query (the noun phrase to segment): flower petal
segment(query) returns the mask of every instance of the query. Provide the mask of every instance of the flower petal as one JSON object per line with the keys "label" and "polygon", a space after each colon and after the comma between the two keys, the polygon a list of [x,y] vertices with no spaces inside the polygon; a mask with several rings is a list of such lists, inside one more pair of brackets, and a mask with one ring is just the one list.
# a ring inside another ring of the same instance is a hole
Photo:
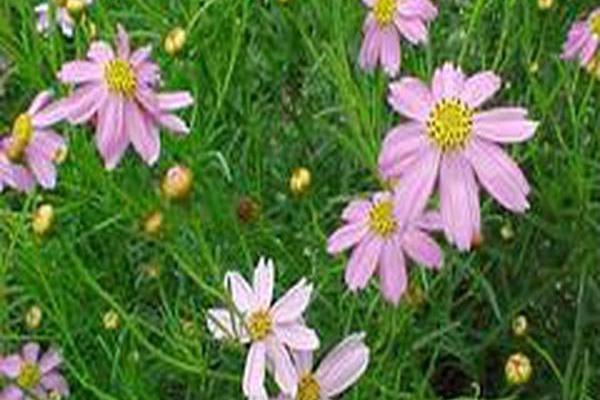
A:
{"label": "flower petal", "polygon": [[115,56],[112,47],[107,43],[103,41],[96,41],[91,44],[87,54],[87,57],[92,60],[99,64],[103,64],[110,61],[114,59]]}
{"label": "flower petal", "polygon": [[247,337],[247,332],[243,327],[240,318],[231,311],[226,309],[209,309],[207,312],[207,327],[214,338],[218,340],[233,339],[240,339],[243,343]]}
{"label": "flower petal", "polygon": [[70,123],[75,125],[88,122],[93,116],[97,114],[99,109],[102,107],[109,96],[108,90],[102,85],[91,84],[89,85],[85,85],[78,89],[69,97],[61,101],[61,107],[63,107]]}
{"label": "flower petal", "polygon": [[124,128],[129,139],[138,153],[146,163],[151,166],[156,163],[160,155],[160,139],[158,130],[153,126],[154,122],[145,118],[136,102],[130,101],[125,101],[124,106]]}
{"label": "flower petal", "polygon": [[36,114],[38,111],[48,105],[51,101],[53,96],[53,91],[47,90],[39,93],[32,102],[26,114],[32,115]]}
{"label": "flower petal", "polygon": [[24,398],[24,394],[22,390],[15,385],[8,385],[7,387],[3,389],[0,393],[0,399],[3,400],[21,400]]}
{"label": "flower petal", "polygon": [[124,125],[124,118],[123,111],[124,109],[123,98],[111,95],[99,111],[97,129],[95,137],[97,147],[101,154],[106,168],[110,170],[115,168],[121,159],[129,144],[129,140]]}
{"label": "flower petal", "polygon": [[452,63],[447,62],[440,68],[436,70],[433,77],[432,88],[433,96],[436,101],[446,98],[458,97],[462,90],[465,81],[465,77],[462,71],[459,67],[455,67]]}
{"label": "flower petal", "polygon": [[477,135],[488,140],[501,143],[509,143],[522,142],[532,138],[539,124],[536,122],[521,118],[509,119],[505,109],[492,110],[476,114],[473,120],[473,132]]}
{"label": "flower petal", "polygon": [[320,343],[319,339],[315,331],[307,327],[303,323],[291,322],[293,323],[281,324],[277,324],[273,329],[275,334],[283,344],[287,345],[287,347],[293,350],[308,351],[316,350],[319,347]]}
{"label": "flower petal", "polygon": [[328,398],[337,396],[354,384],[366,371],[369,361],[369,349],[364,343],[365,334],[359,333],[348,336],[340,343],[327,355],[318,368],[315,373],[315,377],[319,383],[322,397]]}
{"label": "flower petal", "polygon": [[493,197],[502,205],[509,210],[516,212],[523,212],[530,206],[526,197],[530,190],[529,186],[522,172],[516,164],[501,148],[494,144],[474,137],[465,151],[465,154],[475,171],[479,180],[489,193]]}
{"label": "flower petal", "polygon": [[35,143],[28,146],[26,150],[26,154],[27,164],[33,174],[42,187],[46,189],[53,189],[56,185],[56,169],[51,158],[48,158],[43,152],[38,150],[38,148]]}
{"label": "flower petal", "polygon": [[185,122],[180,118],[172,114],[162,114],[157,117],[158,119],[158,123],[165,128],[172,132],[182,134],[189,134],[189,128]]}
{"label": "flower petal", "polygon": [[78,84],[94,82],[101,82],[104,78],[104,70],[98,63],[87,61],[82,61],[78,60],[65,63],[61,68],[57,76],[62,83],[69,84]]}
{"label": "flower petal", "polygon": [[427,41],[427,28],[425,24],[421,19],[417,18],[406,18],[400,14],[397,14],[394,20],[395,25],[404,37],[411,43],[416,45]]}
{"label": "flower petal", "polygon": [[245,279],[237,272],[227,272],[225,279],[225,286],[231,293],[232,299],[238,311],[243,314],[255,308],[256,304],[256,300],[252,289]]}
{"label": "flower petal", "polygon": [[[400,80],[394,83],[390,84],[390,89],[388,97],[388,102],[395,111],[406,117],[422,122],[426,122],[433,104],[433,99],[429,88],[421,81],[415,78],[407,77]],[[407,126],[407,129],[413,126]]]}
{"label": "flower petal", "polygon": [[276,383],[283,392],[293,398],[296,396],[298,378],[289,354],[281,342],[275,336],[271,335],[266,339],[267,350],[267,354],[270,360],[272,361],[274,370],[273,372]]}
{"label": "flower petal", "polygon": [[275,274],[273,262],[269,259],[265,260],[262,256],[254,272],[253,283],[253,288],[258,308],[265,310],[269,309],[272,301],[274,282],[274,274]]}
{"label": "flower petal", "polygon": [[55,349],[51,348],[43,354],[39,362],[40,371],[42,375],[46,374],[58,367],[62,362],[62,358],[59,352]]}
{"label": "flower petal", "polygon": [[18,377],[19,373],[24,361],[19,355],[12,355],[2,358],[0,356],[0,376],[5,376],[11,379],[14,379]]}
{"label": "flower petal", "polygon": [[369,226],[364,220],[359,222],[347,224],[336,230],[329,238],[327,242],[327,249],[328,253],[333,254],[340,253],[353,246],[363,239],[365,235],[369,232]]}
{"label": "flower petal", "polygon": [[400,43],[400,39],[398,33],[394,28],[390,26],[382,32],[381,53],[381,61],[384,71],[388,76],[393,77],[397,75],[400,69],[401,56]]}
{"label": "flower petal", "polygon": [[423,230],[432,232],[441,231],[444,229],[442,220],[440,212],[434,211],[428,211],[423,214],[417,219],[416,223],[416,227]]}
{"label": "flower petal", "polygon": [[400,3],[398,9],[398,13],[406,17],[419,18],[428,21],[432,20],[437,17],[438,12],[437,8],[428,0],[405,0]]}
{"label": "flower petal", "polygon": [[490,98],[500,89],[502,81],[500,77],[491,71],[484,71],[470,77],[465,81],[463,89],[459,96],[460,98],[472,108],[477,108]]}
{"label": "flower petal", "polygon": [[152,46],[148,45],[140,48],[135,51],[131,54],[130,61],[131,65],[135,68],[141,64],[142,62],[146,62],[149,58],[152,52]]}
{"label": "flower petal", "polygon": [[180,91],[182,92],[162,93],[157,95],[159,107],[162,111],[172,111],[191,106],[194,102],[194,100],[190,93],[186,91]]}
{"label": "flower petal", "polygon": [[379,237],[372,235],[366,237],[353,251],[345,270],[345,281],[348,287],[352,291],[356,291],[365,288],[369,280],[375,271],[377,266],[383,242]]}
{"label": "flower petal", "polygon": [[313,351],[293,351],[291,354],[298,376],[308,373],[312,372],[313,364]]}
{"label": "flower petal", "polygon": [[312,284],[307,284],[306,279],[303,278],[285,293],[274,305],[271,310],[271,314],[275,322],[279,323],[283,323],[295,321],[299,319],[307,308],[310,301],[313,288]]}
{"label": "flower petal", "polygon": [[346,222],[357,222],[366,218],[371,208],[371,204],[370,201],[362,199],[358,199],[356,200],[352,200],[345,208],[342,213],[342,219]]}
{"label": "flower petal", "polygon": [[388,133],[383,143],[378,162],[380,174],[386,179],[399,178],[412,165],[417,161],[422,152],[428,148],[428,142],[426,137],[423,133],[422,123],[418,122],[408,122],[397,126]]}
{"label": "flower petal", "polygon": [[417,229],[411,229],[404,234],[402,240],[402,247],[409,257],[418,263],[426,267],[434,269],[439,269],[442,264],[442,251],[436,242],[427,234]]}
{"label": "flower petal", "polygon": [[242,386],[244,394],[251,399],[256,398],[263,398],[266,394],[264,385],[266,356],[266,346],[263,341],[253,342],[250,348],[247,357],[245,366]]}
{"label": "flower petal", "polygon": [[69,396],[69,388],[68,384],[65,379],[60,373],[53,372],[42,376],[41,380],[41,384],[45,390],[50,391],[56,391],[60,395],[64,397]]}
{"label": "flower petal", "polygon": [[121,24],[117,24],[117,49],[118,57],[123,60],[128,60],[130,56],[130,44],[129,35]]}
{"label": "flower petal", "polygon": [[394,238],[385,241],[381,254],[379,272],[380,286],[384,299],[392,304],[397,305],[401,297],[406,290],[408,281],[404,255],[400,243]]}
{"label": "flower petal", "polygon": [[366,20],[363,29],[364,35],[359,56],[359,64],[362,69],[366,71],[372,71],[377,65],[379,58],[382,39],[382,35],[372,15],[369,15]]}

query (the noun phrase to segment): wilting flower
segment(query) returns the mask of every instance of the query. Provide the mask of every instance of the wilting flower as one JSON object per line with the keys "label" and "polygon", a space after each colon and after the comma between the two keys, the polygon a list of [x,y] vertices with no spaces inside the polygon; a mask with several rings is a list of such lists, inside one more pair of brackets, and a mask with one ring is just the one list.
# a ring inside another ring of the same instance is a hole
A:
{"label": "wilting flower", "polygon": [[345,209],[342,214],[344,225],[329,237],[327,247],[329,253],[334,254],[342,252],[354,246],[354,248],[345,270],[345,281],[351,291],[365,288],[372,275],[377,271],[380,279],[380,288],[385,299],[396,305],[407,288],[408,280],[406,266],[405,253],[412,259],[428,268],[435,269],[441,267],[442,255],[439,245],[424,231],[440,229],[439,215],[429,213],[407,223],[398,219],[392,194],[388,192],[378,192],[369,200],[354,200]]}
{"label": "wilting flower", "polygon": [[107,42],[99,41],[92,43],[87,54],[87,60],[72,61],[64,64],[58,76],[62,82],[77,85],[74,93],[62,102],[65,112],[72,124],[84,123],[95,117],[97,118],[96,143],[108,170],[116,167],[130,143],[148,165],[152,165],[158,160],[160,152],[159,127],[164,127],[178,133],[188,133],[189,130],[184,121],[169,112],[192,105],[193,100],[189,92],[156,93],[155,89],[159,82],[159,66],[149,60],[151,49],[148,45],[131,53],[128,35],[122,27],[118,25],[117,55]]}
{"label": "wilting flower", "polygon": [[563,51],[560,58],[567,59],[573,59],[579,57],[581,65],[585,66],[589,64],[592,60],[597,51],[600,38],[600,8],[598,8],[590,14],[586,20],[581,20],[573,23],[568,33],[567,40],[563,46]]}
{"label": "wilting flower", "polygon": [[364,36],[359,58],[360,67],[369,71],[374,69],[379,62],[388,76],[394,76],[399,73],[401,61],[400,38],[402,36],[415,45],[427,41],[427,23],[436,18],[438,12],[436,7],[428,0],[363,0],[363,2],[370,10],[363,27]]}
{"label": "wilting flower", "polygon": [[505,367],[505,375],[508,382],[512,385],[521,385],[526,383],[530,380],[533,370],[531,362],[529,358],[525,355],[521,353],[516,353],[511,355],[507,361]]}
{"label": "wilting flower", "polygon": [[[75,22],[71,14],[76,8],[80,8],[88,6],[92,4],[94,0],[54,0],[53,2],[55,5],[54,16],[56,24],[60,27],[63,34],[68,37],[72,37],[75,25]],[[45,33],[52,27],[51,2],[44,2],[36,6],[34,10],[37,16],[37,30],[41,33]]]}
{"label": "wilting flower", "polygon": [[[298,380],[298,393],[296,399],[307,400],[325,400],[338,396],[352,385],[363,375],[367,368],[369,360],[369,350],[364,341],[364,333],[350,335],[340,343],[327,355],[313,373],[313,352],[296,352],[292,354]],[[291,399],[282,394],[279,400],[286,400]]]}
{"label": "wilting flower", "polygon": [[502,107],[484,111],[476,111],[480,106],[497,92],[501,85],[501,79],[491,71],[481,72],[467,78],[460,69],[448,63],[435,71],[431,89],[419,80],[411,77],[404,78],[390,86],[389,102],[394,109],[411,120],[392,129],[386,137],[379,159],[380,172],[386,178],[401,178],[401,183],[396,192],[399,219],[408,220],[422,212],[439,179],[441,217],[447,237],[462,250],[470,249],[474,239],[480,238],[480,210],[477,180],[504,207],[514,212],[524,212],[529,206],[527,199],[530,188],[523,174],[517,165],[498,144],[528,141],[533,135],[539,123],[527,119],[527,110],[519,107]]}
{"label": "wilting flower", "polygon": [[59,371],[59,367],[62,361],[60,354],[55,349],[50,349],[40,357],[40,346],[36,343],[28,343],[23,348],[20,354],[11,355],[5,358],[0,358],[0,376],[7,378],[12,382],[0,393],[0,399],[5,400],[21,400],[30,398],[25,391],[30,392],[40,399],[46,399],[49,395],[56,394],[60,396],[65,397],[69,395],[69,388],[67,383]]}
{"label": "wilting flower", "polygon": [[232,311],[227,309],[212,309],[208,311],[208,328],[216,339],[235,339],[245,344],[251,342],[243,378],[243,393],[248,397],[254,399],[267,399],[264,383],[265,371],[267,361],[272,368],[275,380],[283,392],[295,398],[297,387],[297,376],[288,350],[303,351],[312,351],[319,347],[319,339],[314,331],[305,326],[302,317],[309,303],[313,286],[302,279],[283,296],[272,305],[274,278],[274,266],[271,260],[265,261],[262,257],[254,273],[252,288],[238,272],[227,272],[225,279],[225,284],[229,291],[236,309]]}
{"label": "wilting flower", "polygon": [[0,139],[0,189],[3,181],[16,189],[25,191],[31,189],[36,181],[44,188],[51,189],[56,186],[56,172],[55,163],[58,163],[67,146],[65,140],[51,129],[52,125],[61,120],[64,116],[59,103],[50,104],[52,97],[51,92],[47,91],[41,93],[35,98],[27,112],[20,115],[16,118],[10,135]]}

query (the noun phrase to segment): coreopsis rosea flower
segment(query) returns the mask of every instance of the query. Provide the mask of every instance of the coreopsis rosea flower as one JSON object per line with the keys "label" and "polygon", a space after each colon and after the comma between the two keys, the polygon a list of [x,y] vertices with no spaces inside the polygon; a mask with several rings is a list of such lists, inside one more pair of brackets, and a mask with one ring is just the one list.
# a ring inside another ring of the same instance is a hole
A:
{"label": "coreopsis rosea flower", "polygon": [[401,179],[396,192],[396,201],[399,220],[406,221],[419,215],[425,207],[437,184],[440,196],[440,210],[446,237],[461,250],[468,250],[480,237],[480,217],[479,184],[506,209],[521,213],[529,207],[527,196],[530,191],[529,184],[518,166],[502,148],[503,144],[527,141],[532,137],[537,129],[538,123],[528,119],[526,109],[519,107],[499,107],[479,112],[479,107],[500,89],[501,79],[491,71],[481,72],[467,78],[461,70],[449,63],[435,71],[431,88],[418,79],[407,77],[391,84],[388,100],[393,109],[410,120],[392,129],[385,138],[379,160],[380,172],[385,179]]}
{"label": "coreopsis rosea flower", "polygon": [[566,59],[572,59],[579,58],[581,65],[586,66],[591,62],[597,52],[600,39],[600,8],[597,8],[589,14],[588,18],[573,23],[568,33],[567,41],[564,43],[561,58]]}
{"label": "coreopsis rosea flower", "polygon": [[92,43],[87,54],[87,59],[67,62],[58,73],[58,77],[63,83],[76,85],[74,92],[61,103],[71,124],[82,124],[96,117],[96,128],[95,141],[107,169],[116,168],[130,143],[148,165],[152,165],[158,160],[160,153],[160,144],[159,129],[163,127],[177,133],[188,133],[189,129],[183,120],[170,112],[190,106],[194,100],[188,92],[157,93],[156,89],[160,79],[159,67],[150,60],[151,47],[147,46],[131,52],[128,33],[119,25],[116,54],[108,43],[99,41]]}
{"label": "coreopsis rosea flower", "polygon": [[302,279],[277,301],[273,305],[274,266],[271,260],[265,260],[261,258],[254,272],[252,287],[238,272],[227,272],[225,279],[225,284],[231,296],[235,309],[212,309],[208,311],[207,325],[215,339],[233,339],[249,345],[242,385],[244,395],[252,399],[268,399],[264,383],[268,362],[276,382],[283,392],[294,397],[297,391],[297,377],[289,351],[311,351],[319,347],[319,340],[316,333],[303,323],[303,315],[310,301],[313,286]]}

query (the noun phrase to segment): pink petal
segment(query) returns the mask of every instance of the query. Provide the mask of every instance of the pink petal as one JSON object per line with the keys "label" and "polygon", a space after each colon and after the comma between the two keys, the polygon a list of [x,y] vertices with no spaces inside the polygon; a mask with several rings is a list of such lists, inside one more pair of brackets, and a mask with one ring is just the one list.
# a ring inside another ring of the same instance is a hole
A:
{"label": "pink petal", "polygon": [[593,35],[588,38],[583,47],[581,51],[580,56],[581,64],[585,66],[591,62],[594,55],[598,47],[599,39]]}
{"label": "pink petal", "polygon": [[64,64],[58,74],[58,79],[63,83],[79,84],[102,81],[104,78],[104,69],[100,64],[88,61],[72,61]]}
{"label": "pink petal", "polygon": [[375,7],[374,6],[377,0],[362,0],[363,4],[369,8]]}
{"label": "pink petal", "polygon": [[31,173],[27,169],[20,165],[16,165],[0,160],[0,178],[3,182],[17,191],[28,192],[34,188],[35,182]]}
{"label": "pink petal", "polygon": [[385,242],[382,249],[381,254],[379,270],[380,288],[384,298],[389,302],[396,305],[405,291],[407,286],[407,273],[405,263],[405,259],[400,245],[396,239],[392,238]]}
{"label": "pink petal", "polygon": [[175,133],[185,134],[189,133],[189,129],[185,122],[177,116],[170,114],[162,114],[157,117],[158,123],[165,128]]}
{"label": "pink petal", "polygon": [[313,364],[313,351],[293,351],[291,355],[298,375],[300,376],[306,373],[312,372]]}
{"label": "pink petal", "polygon": [[136,92],[136,98],[141,105],[142,105],[146,112],[150,113],[153,117],[157,117],[162,113],[160,109],[157,95],[149,88],[141,86],[138,86]]}
{"label": "pink petal", "polygon": [[364,35],[359,57],[359,64],[362,69],[366,71],[372,71],[377,65],[379,59],[382,35],[372,15],[369,15],[366,20],[363,29]]}
{"label": "pink petal", "polygon": [[262,341],[254,342],[250,347],[245,366],[242,387],[245,395],[250,398],[262,398],[266,395],[264,384],[266,355],[266,344]]}
{"label": "pink petal", "polygon": [[186,91],[178,92],[166,93],[158,94],[157,97],[159,108],[163,111],[172,111],[191,106],[194,102],[194,100],[190,93]]}
{"label": "pink petal", "polygon": [[369,280],[376,269],[383,243],[383,241],[378,236],[367,236],[353,251],[345,270],[345,281],[348,287],[351,291],[355,291],[365,288]]}
{"label": "pink petal", "polygon": [[35,128],[39,129],[43,129],[55,124],[61,121],[67,117],[67,111],[62,100],[59,100],[45,107],[41,110],[38,110],[32,117],[32,123]]}
{"label": "pink petal", "polygon": [[11,379],[14,379],[18,377],[19,373],[24,361],[19,355],[11,355],[4,358],[0,358],[0,376],[5,376]]}
{"label": "pink petal", "polygon": [[521,120],[527,118],[527,111],[525,108],[517,107],[498,107],[488,111],[484,111],[476,113],[473,118],[474,122],[490,123],[503,122],[514,120]]}
{"label": "pink petal", "polygon": [[35,98],[28,109],[27,114],[32,115],[36,114],[38,111],[46,106],[51,102],[53,95],[52,91],[47,90],[39,93]]}
{"label": "pink petal", "polygon": [[9,385],[0,392],[0,400],[21,400],[25,397],[23,391],[16,386],[14,385]]}
{"label": "pink petal", "polygon": [[426,212],[419,217],[416,222],[416,227],[420,229],[432,232],[440,231],[444,230],[441,215],[439,212],[430,211]]}
{"label": "pink petal", "polygon": [[263,310],[269,309],[272,301],[274,282],[274,274],[275,274],[273,262],[269,259],[265,261],[265,260],[262,256],[254,272],[253,281],[253,288],[257,303],[257,307]]}
{"label": "pink petal", "polygon": [[388,97],[388,102],[394,110],[404,116],[424,123],[428,119],[430,111],[433,106],[433,99],[429,88],[422,82],[415,78],[408,77],[400,80],[394,83],[390,84],[390,91]]}
{"label": "pink petal", "polygon": [[129,140],[124,127],[124,117],[123,113],[124,107],[124,101],[122,97],[109,95],[103,107],[99,110],[98,119],[98,124],[95,138],[97,147],[101,154],[107,169],[114,169],[121,159],[129,144]]}
{"label": "pink petal", "polygon": [[396,30],[390,26],[382,32],[381,53],[381,57],[380,57],[383,68],[385,72],[388,76],[393,77],[397,75],[400,69],[401,56],[400,47],[400,39]]}
{"label": "pink petal", "polygon": [[442,251],[436,242],[427,234],[417,229],[411,229],[404,234],[402,238],[402,246],[404,250],[410,258],[426,267],[437,269],[442,265]]}
{"label": "pink petal", "polygon": [[303,278],[283,295],[274,305],[271,310],[271,314],[275,322],[279,323],[283,323],[295,321],[299,319],[307,308],[310,301],[313,288],[312,284],[307,284],[306,280]]}
{"label": "pink petal", "polygon": [[463,89],[459,96],[464,101],[472,108],[477,108],[490,98],[500,89],[502,81],[498,75],[490,71],[484,71],[472,76],[465,81]]}
{"label": "pink petal", "polygon": [[281,342],[293,350],[308,351],[316,350],[319,346],[320,342],[318,337],[315,331],[307,327],[301,323],[296,323],[292,322],[287,324],[278,324],[273,328],[275,334]]}
{"label": "pink petal", "polygon": [[368,217],[368,214],[371,209],[371,202],[367,200],[359,199],[350,202],[342,212],[342,220],[346,222],[358,222]]}
{"label": "pink petal", "polygon": [[463,72],[452,64],[447,62],[442,67],[437,69],[434,74],[432,86],[433,96],[436,102],[444,98],[458,98],[458,97],[463,89],[465,78]]}
{"label": "pink petal", "polygon": [[41,384],[45,390],[50,391],[55,391],[60,395],[65,397],[69,395],[69,388],[68,384],[62,375],[58,373],[54,372],[44,375],[41,379]]}
{"label": "pink petal", "polygon": [[26,150],[26,157],[28,165],[35,177],[42,187],[46,189],[53,189],[56,185],[56,169],[51,158],[48,158],[43,152],[39,151],[35,145],[30,145]]}
{"label": "pink petal", "polygon": [[59,352],[55,349],[50,349],[42,356],[39,362],[40,371],[43,375],[48,373],[58,367],[62,362],[62,358]]}
{"label": "pink petal", "polygon": [[398,11],[402,16],[414,18],[419,18],[427,21],[432,20],[437,16],[438,12],[437,8],[428,0],[405,0],[399,3]]}
{"label": "pink petal", "polygon": [[364,343],[364,333],[350,335],[339,344],[327,355],[318,368],[315,373],[315,377],[319,383],[321,390],[321,395],[325,398],[330,398],[338,396],[352,385],[363,375],[367,368],[369,361],[369,349]]}
{"label": "pink petal", "polygon": [[413,44],[423,43],[427,41],[427,27],[421,19],[417,18],[404,18],[401,14],[397,14],[394,20],[395,25],[397,28],[406,39]]}
{"label": "pink petal", "polygon": [[473,171],[467,160],[461,154],[448,154],[443,157],[440,172],[440,207],[446,235],[451,243],[455,243],[460,250],[469,250],[475,236],[480,233],[480,212],[478,190]]}
{"label": "pink petal", "polygon": [[138,83],[143,85],[154,86],[159,82],[160,78],[160,68],[156,64],[149,62],[143,62],[134,68],[138,79]]}
{"label": "pink petal", "polygon": [[158,130],[149,125],[154,123],[144,118],[136,102],[127,100],[124,104],[124,128],[129,139],[138,153],[149,166],[154,165],[158,159],[160,154],[160,139]]}
{"label": "pink petal", "polygon": [[231,311],[226,309],[209,309],[207,312],[207,326],[209,331],[215,339],[219,340],[240,338],[243,343],[247,337],[247,332],[243,327],[240,318]]}
{"label": "pink petal", "polygon": [[587,22],[581,21],[573,24],[568,34],[568,38],[566,42],[563,46],[563,50],[561,56],[562,59],[572,59],[581,49],[590,37],[590,34],[587,27]]}
{"label": "pink petal", "polygon": [[115,56],[113,51],[111,47],[108,43],[101,41],[96,41],[91,44],[87,54],[87,57],[97,63],[102,64],[106,63],[113,60]]}
{"label": "pink petal", "polygon": [[250,286],[242,276],[237,272],[228,272],[225,277],[225,285],[231,293],[232,299],[238,311],[243,314],[256,307],[256,302],[252,288]]}
{"label": "pink petal", "polygon": [[501,143],[512,143],[525,141],[533,137],[539,124],[536,122],[520,118],[511,120],[507,119],[500,119],[505,115],[501,109],[499,117],[494,120],[495,110],[491,110],[483,113],[483,119],[479,114],[474,117],[473,124],[473,132],[477,135],[488,140]]}
{"label": "pink petal", "polygon": [[133,52],[129,60],[131,64],[134,68],[138,66],[143,62],[146,62],[149,58],[151,54],[152,50],[152,46],[145,46],[141,48],[140,48]]}
{"label": "pink petal", "polygon": [[329,238],[327,242],[327,252],[331,254],[340,253],[353,246],[364,238],[364,237],[369,231],[369,224],[365,221],[361,221],[355,223],[347,224],[335,231]]}
{"label": "pink petal", "polygon": [[475,171],[480,182],[495,199],[506,208],[515,212],[524,212],[529,206],[526,196],[529,192],[529,186],[522,172],[513,160],[498,146],[483,140],[474,137],[464,153],[475,170]]}
{"label": "pink petal", "polygon": [[88,84],[90,85],[85,85],[78,89],[70,96],[62,101],[61,105],[64,109],[70,123],[75,125],[88,122],[98,111],[104,104],[110,95],[105,85]]}
{"label": "pink petal", "polygon": [[267,338],[267,354],[269,358],[273,363],[274,370],[273,372],[276,383],[283,392],[293,397],[295,397],[297,390],[297,382],[298,378],[290,357],[289,353],[282,344],[275,336],[272,335]]}
{"label": "pink petal", "polygon": [[415,220],[421,215],[434,188],[437,178],[441,155],[437,149],[432,149],[422,153],[422,158],[405,174],[401,184],[396,189],[394,199],[395,208],[394,212],[398,221],[405,226]]}
{"label": "pink petal", "polygon": [[51,130],[43,130],[39,131],[36,131],[34,136],[29,146],[35,146],[39,152],[41,152],[46,158],[51,159],[56,156],[57,152],[66,147],[66,142],[64,138],[55,132]]}
{"label": "pink petal", "polygon": [[423,152],[427,150],[429,144],[420,122],[409,122],[397,126],[388,133],[383,143],[378,162],[380,174],[386,179],[398,178],[417,161]]}
{"label": "pink petal", "polygon": [[117,47],[118,57],[123,60],[128,60],[130,56],[130,43],[128,34],[122,25],[118,23],[117,28]]}

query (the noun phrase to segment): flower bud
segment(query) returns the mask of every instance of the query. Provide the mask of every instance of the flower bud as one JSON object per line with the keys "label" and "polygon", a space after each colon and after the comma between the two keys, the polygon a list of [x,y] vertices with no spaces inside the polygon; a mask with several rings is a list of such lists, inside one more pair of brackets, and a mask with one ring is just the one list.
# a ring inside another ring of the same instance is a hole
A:
{"label": "flower bud", "polygon": [[237,212],[240,222],[247,224],[255,220],[258,216],[260,211],[260,207],[254,200],[249,197],[243,197],[239,200]]}
{"label": "flower bud", "polygon": [[523,315],[519,315],[513,320],[512,325],[513,334],[516,336],[520,337],[525,335],[527,331],[528,325],[527,318]]}
{"label": "flower bud", "polygon": [[53,159],[57,164],[61,164],[65,162],[68,155],[68,148],[65,146],[61,146],[54,154]]}
{"label": "flower bud", "polygon": [[305,193],[309,188],[311,184],[312,179],[310,171],[307,168],[301,167],[293,170],[291,176],[289,184],[291,192],[295,195],[301,195]]}
{"label": "flower bud", "polygon": [[553,5],[553,0],[538,0],[538,7],[543,10],[546,10],[552,7]]}
{"label": "flower bud", "polygon": [[85,2],[82,0],[67,0],[66,3],[66,8],[71,15],[77,15],[81,13],[84,9],[86,6]]}
{"label": "flower bud", "polygon": [[193,172],[187,167],[179,165],[175,165],[168,170],[163,179],[161,187],[163,195],[167,198],[173,200],[181,200],[188,196],[192,188],[193,180]]}
{"label": "flower bud", "polygon": [[521,353],[518,353],[511,355],[507,361],[505,368],[505,372],[506,378],[509,384],[514,385],[521,385],[526,383],[530,380],[532,373],[532,366],[529,358],[525,355]]}
{"label": "flower bud", "polygon": [[30,307],[25,316],[25,323],[28,328],[33,330],[39,328],[43,316],[42,311],[40,307],[36,305]]}
{"label": "flower bud", "polygon": [[109,310],[111,311],[106,312],[103,317],[103,323],[104,329],[109,330],[115,330],[119,328],[120,322],[120,318],[118,314],[113,310]]}
{"label": "flower bud", "polygon": [[46,234],[52,227],[54,222],[54,209],[52,205],[48,204],[42,204],[35,212],[33,216],[32,223],[32,228],[35,234],[42,236]]}
{"label": "flower bud", "polygon": [[169,32],[164,41],[164,48],[168,55],[173,56],[180,52],[183,48],[185,44],[187,35],[185,30],[180,27],[176,27]]}
{"label": "flower bud", "polygon": [[149,214],[143,221],[143,229],[145,233],[152,236],[156,235],[160,232],[162,225],[163,220],[163,216],[161,212],[157,210]]}
{"label": "flower bud", "polygon": [[514,238],[514,231],[510,223],[507,223],[501,227],[500,233],[502,238],[506,241],[508,241]]}

